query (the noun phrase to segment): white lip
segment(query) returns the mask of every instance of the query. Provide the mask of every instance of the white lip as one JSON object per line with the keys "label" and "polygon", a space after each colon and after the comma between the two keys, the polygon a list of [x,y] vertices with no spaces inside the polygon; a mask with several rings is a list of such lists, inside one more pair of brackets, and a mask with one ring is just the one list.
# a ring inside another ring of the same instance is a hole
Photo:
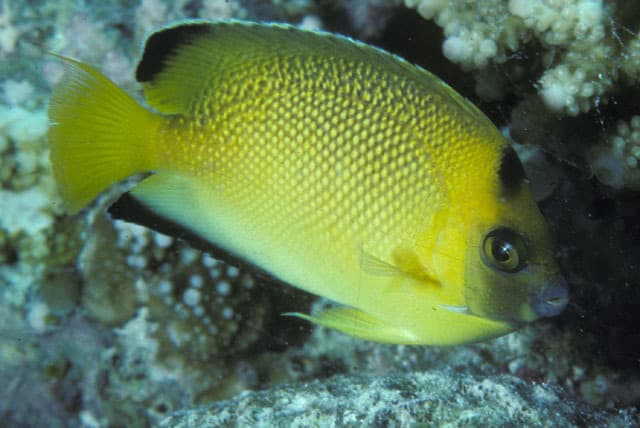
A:
{"label": "white lip", "polygon": [[569,297],[567,285],[563,278],[553,283],[549,284],[539,293],[535,295],[530,299],[530,303],[535,313],[541,317],[550,317],[558,315],[564,310],[568,303]]}

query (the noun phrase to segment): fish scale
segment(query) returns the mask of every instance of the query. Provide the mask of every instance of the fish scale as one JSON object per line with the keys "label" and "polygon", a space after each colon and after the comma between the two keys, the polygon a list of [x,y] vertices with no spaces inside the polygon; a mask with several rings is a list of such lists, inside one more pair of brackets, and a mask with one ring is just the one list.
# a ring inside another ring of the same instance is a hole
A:
{"label": "fish scale", "polygon": [[[167,151],[166,156],[166,169],[183,168],[199,172],[216,188],[226,176],[224,187],[230,198],[240,204],[239,210],[253,212],[260,210],[268,212],[267,218],[278,216],[289,218],[293,224],[300,224],[300,228],[333,231],[327,239],[332,241],[342,235],[363,240],[380,256],[388,256],[381,248],[391,249],[397,242],[382,238],[396,235],[398,240],[406,240],[407,233],[398,232],[398,228],[407,225],[409,230],[415,230],[416,220],[410,211],[400,210],[400,206],[410,206],[427,218],[429,212],[424,202],[437,206],[443,198],[424,176],[433,167],[421,162],[419,145],[398,125],[390,126],[379,111],[384,109],[384,104],[375,110],[362,109],[362,100],[351,101],[352,90],[347,86],[351,70],[358,69],[352,64],[336,64],[325,61],[317,64],[306,64],[285,58],[271,65],[273,69],[286,71],[273,74],[259,73],[261,79],[254,79],[254,72],[236,70],[225,80],[219,80],[190,107],[195,113],[187,112],[175,126],[172,121],[168,126],[173,143],[180,152]],[[333,99],[320,95],[300,83],[309,82],[306,70],[311,70],[321,82],[336,80],[338,74],[345,85],[330,92]],[[369,71],[357,74],[371,76],[361,90],[366,95],[373,86],[380,99],[392,100],[384,74]],[[317,129],[313,138],[300,138],[300,129]],[[195,135],[212,141],[185,141],[182,135]],[[296,109],[298,105],[310,106],[301,116]],[[242,85],[242,91],[232,90],[244,82],[256,82]],[[197,127],[204,121],[211,131]],[[310,94],[290,97],[281,94]],[[196,120],[200,116],[208,116],[206,121]],[[349,175],[338,175],[337,171],[347,171]],[[405,218],[394,213],[408,212]],[[251,183],[265,183],[259,188]],[[181,126],[190,127],[187,133]]]}

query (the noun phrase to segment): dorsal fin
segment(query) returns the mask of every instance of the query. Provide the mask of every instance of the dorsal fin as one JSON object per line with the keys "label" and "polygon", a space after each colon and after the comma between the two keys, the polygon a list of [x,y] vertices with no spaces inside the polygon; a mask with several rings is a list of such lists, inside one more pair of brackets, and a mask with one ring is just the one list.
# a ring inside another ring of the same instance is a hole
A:
{"label": "dorsal fin", "polygon": [[207,23],[199,22],[188,22],[161,30],[152,34],[145,43],[142,57],[136,69],[136,79],[143,84],[144,93],[148,104],[163,113],[170,114],[175,114],[184,112],[195,95],[201,88],[204,81],[203,76],[214,69],[215,57],[209,57],[199,48],[202,43],[197,42],[207,38],[208,34],[213,32],[213,26]]}
{"label": "dorsal fin", "polygon": [[165,66],[166,61],[172,56],[184,45],[199,37],[202,37],[213,30],[211,26],[203,23],[192,23],[168,28],[152,34],[146,41],[142,57],[136,71],[136,80],[142,83],[153,82]]}
{"label": "dorsal fin", "polygon": [[256,61],[269,59],[275,56],[320,57],[375,63],[376,67],[392,74],[401,74],[405,79],[419,82],[420,87],[429,89],[472,113],[483,117],[482,113],[438,78],[425,70],[381,49],[342,36],[319,31],[303,30],[288,24],[266,24],[233,20],[212,22],[195,20],[185,21],[152,34],[147,41],[135,76],[143,85],[145,96],[149,105],[164,113],[172,114],[185,112],[195,95],[207,85],[211,85],[228,70],[255,65]]}

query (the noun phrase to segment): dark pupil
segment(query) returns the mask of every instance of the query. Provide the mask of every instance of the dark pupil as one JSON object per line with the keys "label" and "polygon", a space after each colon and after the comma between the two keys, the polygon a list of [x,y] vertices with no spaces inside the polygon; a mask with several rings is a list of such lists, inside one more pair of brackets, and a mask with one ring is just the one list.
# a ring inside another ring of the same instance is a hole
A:
{"label": "dark pupil", "polygon": [[492,254],[496,261],[501,262],[507,262],[511,257],[510,255],[512,246],[507,242],[503,240],[499,239],[494,239],[492,246]]}

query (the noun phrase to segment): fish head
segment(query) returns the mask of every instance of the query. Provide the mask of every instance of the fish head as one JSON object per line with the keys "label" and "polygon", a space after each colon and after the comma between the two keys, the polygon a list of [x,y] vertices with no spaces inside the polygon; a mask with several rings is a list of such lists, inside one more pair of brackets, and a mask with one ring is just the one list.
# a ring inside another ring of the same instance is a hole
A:
{"label": "fish head", "polygon": [[[554,316],[562,312],[568,303],[568,288],[554,257],[553,244],[548,227],[535,201],[519,161],[515,153],[508,152],[503,158],[497,194],[491,196],[493,209],[484,210],[484,215],[472,216],[475,220],[469,227],[469,243],[465,260],[465,302],[470,312],[478,316],[507,322],[515,326],[543,317]],[[506,162],[510,171],[504,172]]]}

